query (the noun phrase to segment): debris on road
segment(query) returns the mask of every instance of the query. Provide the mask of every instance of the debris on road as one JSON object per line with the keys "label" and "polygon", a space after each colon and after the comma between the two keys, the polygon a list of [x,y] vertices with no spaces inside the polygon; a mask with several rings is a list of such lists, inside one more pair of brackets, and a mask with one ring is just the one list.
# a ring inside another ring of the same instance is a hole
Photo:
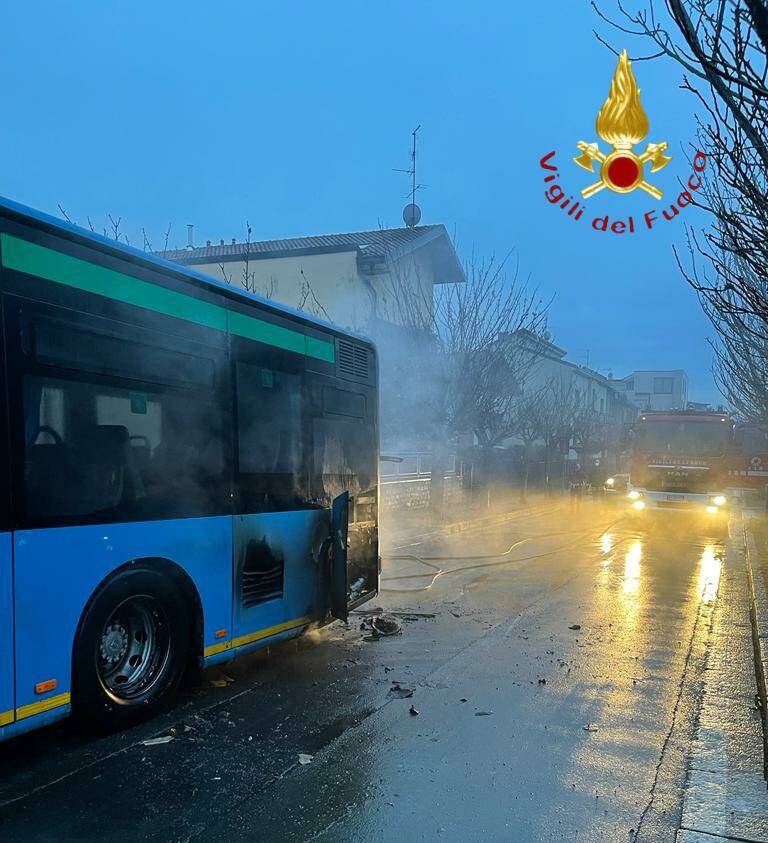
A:
{"label": "debris on road", "polygon": [[350,602],[355,600],[362,592],[365,582],[364,578],[361,577],[352,584],[349,591],[349,598]]}
{"label": "debris on road", "polygon": [[[435,612],[429,612],[402,610],[390,610],[389,615],[402,618],[405,620],[433,619],[439,614]],[[380,607],[376,607],[372,609],[359,609],[353,610],[353,614],[357,614],[365,617],[382,616],[384,610]]]}
{"label": "debris on road", "polygon": [[420,712],[412,705],[411,705],[409,709],[409,711],[410,715],[415,716],[419,715]]}
{"label": "debris on road", "polygon": [[459,702],[460,701],[462,703],[466,703],[468,701],[467,698],[460,698]]}
{"label": "debris on road", "polygon": [[392,685],[388,693],[397,698],[409,698],[413,696],[415,689],[401,685],[399,682],[393,681]]}
{"label": "debris on road", "polygon": [[546,683],[546,679],[542,677],[538,679],[538,684],[541,685],[545,685]]}
{"label": "debris on road", "polygon": [[373,618],[371,622],[372,628],[380,635],[387,636],[401,634],[403,630],[402,626],[395,618],[381,615]]}
{"label": "debris on road", "polygon": [[368,641],[375,641],[382,637],[388,637],[402,634],[403,630],[402,624],[398,620],[390,616],[378,615],[365,618],[359,627],[363,631],[370,630],[370,635],[364,637],[363,640]]}
{"label": "debris on road", "polygon": [[349,614],[361,615],[367,617],[375,615],[379,615],[383,614],[383,609],[380,607],[376,607],[369,609],[361,609],[359,608],[354,610]]}
{"label": "debris on road", "polygon": [[493,711],[480,710],[475,712],[474,716],[493,716]]}
{"label": "debris on road", "polygon": [[167,735],[159,737],[152,738],[142,741],[142,746],[154,746],[159,745],[166,744],[174,740],[174,737],[171,735]]}
{"label": "debris on road", "polygon": [[586,724],[586,725],[582,727],[584,731],[588,732],[593,733],[598,731],[598,727],[596,725],[589,723]]}
{"label": "debris on road", "polygon": [[311,763],[314,757],[312,754],[304,753],[299,753],[298,758],[299,764],[303,765],[307,765]]}
{"label": "debris on road", "polygon": [[579,630],[581,629],[581,625],[579,624],[574,624],[567,627],[571,630]]}
{"label": "debris on road", "polygon": [[226,687],[234,682],[234,679],[224,673],[220,673],[218,676],[212,677],[208,680],[209,684],[215,687]]}

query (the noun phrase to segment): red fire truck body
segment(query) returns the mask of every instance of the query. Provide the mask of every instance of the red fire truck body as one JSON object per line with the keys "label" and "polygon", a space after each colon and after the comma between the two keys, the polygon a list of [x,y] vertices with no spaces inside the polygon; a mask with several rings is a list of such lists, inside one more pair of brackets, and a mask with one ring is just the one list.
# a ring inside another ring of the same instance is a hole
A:
{"label": "red fire truck body", "polygon": [[766,499],[766,487],[768,487],[768,429],[762,426],[750,423],[736,426],[730,467],[729,486],[735,495],[747,501],[764,503]]}
{"label": "red fire truck body", "polygon": [[648,509],[699,512],[711,517],[725,514],[729,500],[726,490],[729,485],[733,457],[732,450],[734,423],[728,415],[717,413],[669,411],[643,413],[636,427],[630,475],[629,502],[636,511]]}

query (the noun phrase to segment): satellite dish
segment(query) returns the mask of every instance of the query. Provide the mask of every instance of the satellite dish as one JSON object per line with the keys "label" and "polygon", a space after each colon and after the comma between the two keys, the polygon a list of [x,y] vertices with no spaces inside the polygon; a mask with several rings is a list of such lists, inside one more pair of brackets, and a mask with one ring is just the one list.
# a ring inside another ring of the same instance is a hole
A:
{"label": "satellite dish", "polygon": [[409,203],[403,210],[403,219],[407,227],[415,227],[419,222],[421,218],[421,210],[417,204]]}

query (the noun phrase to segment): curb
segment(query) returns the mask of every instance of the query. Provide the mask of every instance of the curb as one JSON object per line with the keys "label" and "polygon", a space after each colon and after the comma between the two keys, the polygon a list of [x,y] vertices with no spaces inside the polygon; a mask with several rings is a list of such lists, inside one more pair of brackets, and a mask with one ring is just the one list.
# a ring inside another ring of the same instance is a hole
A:
{"label": "curb", "polygon": [[744,521],[744,534],[746,566],[750,604],[750,614],[754,652],[754,659],[757,684],[757,695],[760,703],[763,728],[763,768],[764,778],[768,779],[768,597],[764,578],[757,568],[757,551],[754,538]]}

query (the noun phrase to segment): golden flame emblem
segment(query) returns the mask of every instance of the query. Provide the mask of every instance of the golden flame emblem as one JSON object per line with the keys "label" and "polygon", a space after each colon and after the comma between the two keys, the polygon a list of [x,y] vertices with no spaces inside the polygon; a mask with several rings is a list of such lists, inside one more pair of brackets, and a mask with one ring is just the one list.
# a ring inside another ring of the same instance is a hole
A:
{"label": "golden flame emblem", "polygon": [[594,161],[600,163],[600,180],[581,191],[583,197],[588,198],[604,188],[620,193],[628,193],[640,188],[658,200],[663,194],[659,189],[644,180],[644,164],[651,162],[651,172],[656,172],[668,164],[672,158],[664,155],[669,143],[649,143],[641,156],[635,153],[632,148],[645,138],[649,130],[648,118],[640,100],[640,93],[627,52],[622,50],[608,96],[598,114],[596,122],[596,132],[602,139],[613,147],[613,151],[606,155],[599,148],[596,142],[588,143],[581,141],[577,144],[581,154],[573,159],[576,164],[594,173]]}

